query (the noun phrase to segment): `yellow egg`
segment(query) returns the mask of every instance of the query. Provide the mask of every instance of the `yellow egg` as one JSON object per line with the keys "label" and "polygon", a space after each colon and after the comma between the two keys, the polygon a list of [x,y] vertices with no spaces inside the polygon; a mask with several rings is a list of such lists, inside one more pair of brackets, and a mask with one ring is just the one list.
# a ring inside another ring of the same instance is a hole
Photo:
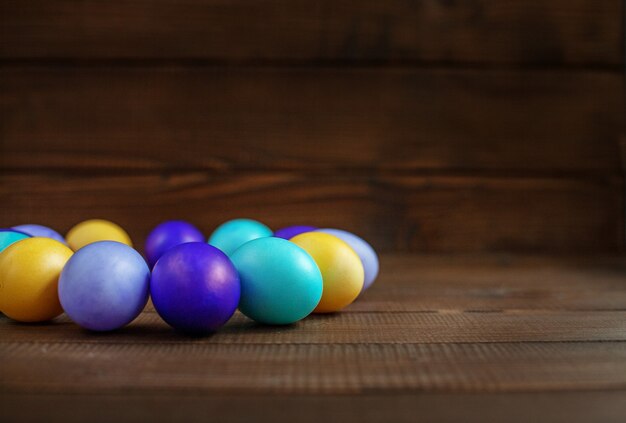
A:
{"label": "yellow egg", "polygon": [[65,264],[73,253],[68,247],[53,239],[40,237],[34,237],[19,241],[11,245],[0,253],[0,311],[12,319],[24,322],[34,322],[50,320],[63,312],[57,291],[59,276]]}
{"label": "yellow egg", "polygon": [[86,245],[99,241],[116,241],[132,247],[132,242],[126,231],[118,225],[110,221],[99,219],[90,219],[82,222],[74,226],[66,235],[66,240],[69,246],[75,251]]}
{"label": "yellow egg", "polygon": [[307,232],[294,237],[289,240],[299,246],[309,253],[317,264],[321,272],[323,280],[323,287],[322,298],[313,313],[326,313],[338,311],[350,304],[357,298],[362,289],[364,282],[364,270],[361,260],[352,248],[342,240],[330,234],[319,232]]}

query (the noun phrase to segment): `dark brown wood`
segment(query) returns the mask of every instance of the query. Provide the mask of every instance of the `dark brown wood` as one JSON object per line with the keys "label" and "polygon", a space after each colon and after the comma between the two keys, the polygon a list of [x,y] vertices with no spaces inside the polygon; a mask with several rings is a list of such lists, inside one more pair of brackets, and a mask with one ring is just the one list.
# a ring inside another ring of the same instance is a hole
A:
{"label": "dark brown wood", "polygon": [[307,223],[322,227],[340,227],[360,233],[380,251],[507,251],[614,252],[622,250],[622,179],[590,180],[550,178],[523,178],[411,176],[373,175],[338,176],[334,174],[311,175],[294,172],[245,172],[223,175],[199,172],[152,173],[124,176],[45,172],[0,175],[0,201],[11,206],[0,208],[0,220],[6,227],[32,221],[49,225],[63,232],[84,219],[98,217],[110,219],[127,228],[140,251],[149,231],[163,220],[178,218],[192,221],[208,234],[221,222],[237,217],[257,218],[276,228],[290,224]]}
{"label": "dark brown wood", "polygon": [[452,173],[467,172],[497,172],[512,175],[538,173],[563,176],[573,174],[621,174],[619,140],[624,128],[622,74],[609,72],[463,70],[400,68],[396,69],[172,67],[104,68],[0,67],[0,134],[2,141],[1,169],[58,168],[108,171],[118,169],[154,170],[200,168],[220,172],[231,170],[328,170],[372,173],[380,170]]}
{"label": "dark brown wood", "polygon": [[[239,343],[232,344],[176,343],[117,343],[114,339],[102,342],[60,343],[29,342],[0,344],[0,393],[114,394],[122,390],[128,393],[165,392],[175,393],[188,392],[211,394],[333,394],[435,392],[518,392],[601,390],[626,390],[626,342],[576,343],[440,344],[372,344],[355,342],[350,344],[283,344],[277,339],[275,344]],[[383,327],[374,323],[368,329],[374,332],[381,331]],[[335,326],[332,322],[327,330],[332,332]],[[59,330],[50,326],[49,331]]]}
{"label": "dark brown wood", "polygon": [[[36,220],[65,230],[78,221],[97,214],[120,222],[141,241],[153,225],[166,218],[190,218],[207,230],[238,214],[264,219],[273,226],[306,222],[323,226],[340,226],[362,233],[382,250],[445,251],[618,251],[623,247],[622,181],[617,139],[623,134],[621,78],[613,73],[409,70],[375,70],[237,69],[211,68],[69,69],[20,67],[1,70],[3,156],[1,160],[5,174],[3,195],[12,207],[2,209],[4,225]],[[61,170],[61,174],[18,175],[35,169]],[[398,176],[418,171],[420,176]]]}
{"label": "dark brown wood", "polygon": [[380,251],[578,253],[573,257],[381,255],[381,277],[368,292],[341,314],[313,316],[288,327],[259,326],[239,313],[218,333],[203,337],[183,336],[164,324],[151,305],[129,326],[113,333],[90,334],[63,316],[46,324],[18,324],[0,315],[0,421],[103,421],[416,422],[626,422],[626,260],[612,254],[624,252],[623,81],[623,0],[331,1],[112,0],[108,1],[33,0],[0,2],[0,227],[29,222],[48,224],[63,232],[90,216],[112,219],[128,229],[140,250],[148,230],[164,219],[181,218],[197,223],[207,234],[220,222],[237,216],[261,219],[274,228],[297,223],[341,227],[361,234]]}
{"label": "dark brown wood", "polygon": [[413,254],[399,255],[381,255],[381,274],[377,282],[363,295],[362,299],[352,304],[345,312],[404,312],[408,311],[441,312],[456,310],[483,312],[509,310],[579,310],[583,311],[604,310],[626,310],[626,290],[623,285],[626,272],[626,262],[620,257],[601,260],[596,257],[578,257],[554,259],[542,257],[511,257],[502,255],[486,258],[482,256],[418,256]]}
{"label": "dark brown wood", "polygon": [[[90,414],[93,421],[150,419],[157,422],[180,418],[193,422],[210,417],[220,421],[293,421],[298,415],[302,421],[336,420],[349,421],[553,421],[622,421],[626,413],[626,299],[622,294],[626,277],[626,262],[623,257],[569,257],[561,258],[498,256],[383,256],[381,279],[356,303],[343,313],[310,317],[292,326],[258,326],[238,313],[219,333],[203,337],[189,337],[175,333],[149,309],[127,328],[111,333],[90,334],[62,317],[49,324],[15,324],[0,316],[0,416],[3,421],[34,421],[50,413],[52,422],[60,418],[61,411],[71,409],[64,421],[80,421]],[[399,290],[407,294],[391,298],[395,306],[381,311],[379,300]],[[493,298],[493,304],[479,310],[483,298]],[[440,308],[418,312],[421,303]]]}
{"label": "dark brown wood", "polygon": [[107,344],[112,342],[130,344],[148,343],[171,344],[344,344],[403,344],[535,342],[614,341],[626,341],[626,310],[614,311],[531,311],[527,310],[490,313],[459,312],[453,310],[435,313],[414,312],[382,313],[373,312],[343,313],[328,315],[314,315],[305,320],[289,326],[278,328],[259,325],[238,313],[217,333],[212,336],[203,338],[190,338],[175,334],[160,318],[156,313],[147,312],[142,314],[129,326],[118,332],[90,336],[63,316],[49,324],[27,325],[16,324],[3,317],[0,327],[0,343],[4,346],[17,342],[44,343],[54,342]]}
{"label": "dark brown wood", "polygon": [[314,61],[335,60],[396,61],[400,60],[446,62],[491,63],[588,64],[615,65],[623,62],[622,2],[618,0],[536,0],[420,1],[383,1],[325,0],[316,2],[287,0],[250,1],[190,0],[183,1],[151,0],[82,1],[40,0],[27,2],[6,1],[0,2],[0,56],[6,58],[182,58],[227,61],[274,60],[283,61]]}
{"label": "dark brown wood", "polygon": [[[127,393],[107,395],[32,395],[1,393],[0,398],[0,414],[6,422],[40,422],[45,415],[45,421],[68,423],[99,422],[174,421],[197,422],[216,421],[228,423],[254,420],[256,422],[309,422],[313,423],[339,421],[372,422],[425,422],[430,423],[451,422],[500,423],[504,421],[514,423],[542,422],[559,423],[595,422],[610,423],[622,423],[626,414],[626,391],[578,392],[494,394],[416,393],[342,395],[338,396],[307,395],[200,395],[192,393],[134,394]],[[63,414],[58,410],[69,410]]]}

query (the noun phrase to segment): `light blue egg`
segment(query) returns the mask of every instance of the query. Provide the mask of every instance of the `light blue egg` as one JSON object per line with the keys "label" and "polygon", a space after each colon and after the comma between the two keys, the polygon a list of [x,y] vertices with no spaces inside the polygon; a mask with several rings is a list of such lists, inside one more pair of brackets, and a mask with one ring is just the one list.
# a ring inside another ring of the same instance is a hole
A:
{"label": "light blue egg", "polygon": [[90,244],[75,252],[65,265],[60,275],[58,287],[59,300],[66,314],[76,323],[85,328],[96,331],[106,331],[118,329],[129,323],[139,315],[145,306],[149,297],[150,270],[144,259],[137,251],[126,245],[115,241],[98,241]]}
{"label": "light blue egg", "polygon": [[361,260],[364,268],[365,278],[363,287],[361,293],[371,286],[375,280],[379,272],[379,260],[375,251],[371,245],[361,238],[356,235],[344,230],[328,228],[318,229],[319,232],[324,232],[336,236],[348,244],[357,254]]}
{"label": "light blue egg", "polygon": [[304,250],[293,243],[280,238],[268,237],[251,241],[243,245],[232,254],[231,259],[239,274],[241,286],[241,294],[239,308],[243,314],[258,322],[268,324],[290,324],[302,319],[310,314],[318,304],[322,296],[323,284],[321,272],[312,257]]}
{"label": "light blue egg", "polygon": [[45,237],[53,239],[62,243],[67,244],[63,236],[53,229],[42,225],[36,224],[24,224],[10,228],[29,235],[33,237]]}
{"label": "light blue egg", "polygon": [[270,228],[260,222],[250,219],[236,219],[225,222],[221,225],[213,232],[209,238],[208,243],[224,252],[225,254],[230,256],[238,247],[249,241],[259,238],[272,236],[273,233]]}
{"label": "light blue egg", "polygon": [[30,238],[30,235],[21,232],[8,229],[0,229],[0,252],[7,248],[10,245],[14,243],[23,239]]}

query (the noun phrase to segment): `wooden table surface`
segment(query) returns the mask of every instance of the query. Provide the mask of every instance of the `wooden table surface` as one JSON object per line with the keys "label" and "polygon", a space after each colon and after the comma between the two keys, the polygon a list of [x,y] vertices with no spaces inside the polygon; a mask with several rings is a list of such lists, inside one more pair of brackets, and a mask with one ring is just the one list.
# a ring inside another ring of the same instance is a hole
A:
{"label": "wooden table surface", "polygon": [[121,420],[240,421],[529,421],[626,421],[626,259],[564,257],[383,255],[382,273],[376,284],[360,299],[342,313],[310,317],[295,325],[283,327],[259,326],[238,313],[220,332],[206,337],[192,338],[173,332],[150,307],[130,326],[114,333],[95,334],[84,331],[63,316],[48,324],[25,325],[0,317],[0,421],[117,421]]}

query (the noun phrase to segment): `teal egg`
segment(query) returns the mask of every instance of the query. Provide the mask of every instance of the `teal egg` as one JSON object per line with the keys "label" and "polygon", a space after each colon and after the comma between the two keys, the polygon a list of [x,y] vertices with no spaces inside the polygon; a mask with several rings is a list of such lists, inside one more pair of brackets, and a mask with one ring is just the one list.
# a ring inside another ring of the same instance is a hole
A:
{"label": "teal egg", "polygon": [[2,251],[10,245],[14,243],[23,239],[30,238],[30,236],[24,233],[17,231],[2,229],[0,229],[0,252]]}
{"label": "teal egg", "polygon": [[235,219],[226,222],[221,225],[213,232],[209,238],[208,243],[217,248],[229,256],[240,246],[247,242],[258,238],[271,237],[273,233],[271,229],[262,223],[251,219]]}
{"label": "teal egg", "polygon": [[313,259],[305,250],[282,238],[266,237],[251,241],[241,246],[230,257],[239,274],[241,286],[239,309],[243,314],[260,323],[269,324],[290,324],[302,319],[309,315],[318,304],[322,296],[323,282],[321,272]]}

